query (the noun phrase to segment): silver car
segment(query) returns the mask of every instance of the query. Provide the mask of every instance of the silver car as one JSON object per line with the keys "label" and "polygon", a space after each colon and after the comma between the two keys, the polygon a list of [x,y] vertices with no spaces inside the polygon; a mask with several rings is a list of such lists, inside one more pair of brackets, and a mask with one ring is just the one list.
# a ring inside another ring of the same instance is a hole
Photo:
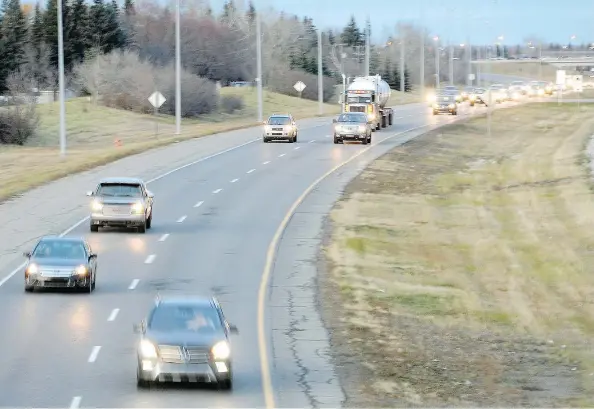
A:
{"label": "silver car", "polygon": [[146,187],[144,182],[137,178],[115,177],[101,180],[94,191],[87,192],[87,196],[93,197],[91,204],[90,227],[91,232],[97,232],[100,227],[110,226],[132,228],[137,228],[140,233],[144,233],[151,228],[152,221],[154,196]]}
{"label": "silver car", "polygon": [[294,118],[289,114],[276,114],[269,117],[267,121],[264,121],[263,142],[266,143],[272,140],[286,140],[292,143],[297,142],[298,129]]}

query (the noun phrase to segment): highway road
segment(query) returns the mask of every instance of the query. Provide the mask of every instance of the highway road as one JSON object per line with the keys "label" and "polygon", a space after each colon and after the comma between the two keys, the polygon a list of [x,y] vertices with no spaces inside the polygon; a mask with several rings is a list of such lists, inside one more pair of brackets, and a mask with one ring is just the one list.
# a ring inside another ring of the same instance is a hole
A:
{"label": "highway road", "polygon": [[[373,144],[369,146],[351,144],[333,145],[330,119],[303,120],[298,143],[261,143],[258,130],[242,130],[246,142],[240,147],[206,157],[189,166],[174,170],[182,164],[160,164],[162,173],[170,173],[149,183],[149,188],[155,193],[153,228],[145,234],[106,230],[91,234],[85,221],[68,230],[67,234],[87,237],[99,260],[97,288],[93,294],[54,292],[24,293],[21,270],[10,271],[21,261],[10,260],[0,272],[0,347],[4,352],[0,357],[0,407],[261,407],[272,404],[286,407],[307,406],[335,400],[334,407],[340,404],[340,388],[319,390],[317,397],[307,380],[291,377],[300,372],[333,371],[330,367],[304,368],[314,351],[283,345],[284,327],[294,314],[295,298],[286,299],[302,261],[298,242],[288,243],[288,235],[296,240],[316,238],[319,234],[319,221],[289,219],[297,200],[306,199],[312,209],[319,205],[310,201],[320,199],[321,215],[327,211],[345,183],[373,159],[406,140],[441,124],[455,121],[456,117],[431,115],[425,103],[396,108],[395,126],[373,134]],[[170,386],[137,391],[135,375],[135,341],[132,325],[144,318],[157,292],[211,294],[218,296],[230,321],[238,326],[240,332],[233,340],[235,383],[233,392],[221,392],[210,388]],[[215,139],[179,144],[180,148],[196,155]],[[266,263],[275,233],[279,239],[278,256],[275,266]],[[309,315],[315,315],[315,291],[301,296]],[[322,183],[324,187],[304,196],[314,183],[342,164],[341,168]],[[263,383],[261,349],[267,351],[264,363],[272,381]],[[82,194],[93,186],[82,187],[74,177],[68,183]],[[113,175],[114,167],[106,166],[97,176]],[[2,212],[18,208],[18,202],[3,208]],[[316,331],[323,331],[320,323],[311,319]],[[23,216],[22,224],[36,215],[30,213]],[[287,224],[285,235],[281,237],[279,227]],[[55,205],[46,197],[48,210]],[[258,309],[260,299],[266,302],[263,309]],[[274,284],[271,292],[266,274]],[[0,230],[0,235],[8,237],[7,230]],[[327,361],[311,365],[332,365]],[[88,175],[79,178],[88,182]]]}

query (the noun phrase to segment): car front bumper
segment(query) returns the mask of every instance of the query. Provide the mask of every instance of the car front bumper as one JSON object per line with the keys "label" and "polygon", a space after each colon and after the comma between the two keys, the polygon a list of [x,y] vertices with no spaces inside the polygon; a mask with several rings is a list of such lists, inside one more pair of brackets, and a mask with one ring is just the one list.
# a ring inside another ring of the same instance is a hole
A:
{"label": "car front bumper", "polygon": [[155,382],[192,382],[215,383],[230,379],[231,375],[231,365],[229,361],[190,364],[178,363],[166,363],[154,360],[139,359],[138,364],[138,378],[144,381]]}
{"label": "car front bumper", "polygon": [[433,112],[438,113],[453,113],[457,111],[457,109],[456,107],[452,108],[448,107],[439,107],[435,108],[434,106],[433,111]]}
{"label": "car front bumper", "polygon": [[106,215],[98,213],[93,213],[90,217],[90,221],[91,225],[108,226],[134,226],[141,225],[145,223],[146,219],[144,214],[109,215]]}
{"label": "car front bumper", "polygon": [[288,132],[286,131],[280,132],[282,131],[277,131],[273,132],[265,132],[262,137],[267,139],[274,140],[282,140],[294,138],[295,134],[293,131]]}
{"label": "car front bumper", "polygon": [[357,141],[364,140],[369,137],[366,133],[342,133],[338,132],[334,134],[334,137],[341,140],[353,141]]}
{"label": "car front bumper", "polygon": [[43,276],[37,273],[33,274],[28,273],[25,277],[25,282],[27,286],[30,286],[46,288],[74,288],[87,287],[89,284],[89,275],[82,276],[76,275],[66,276],[49,276],[45,274]]}

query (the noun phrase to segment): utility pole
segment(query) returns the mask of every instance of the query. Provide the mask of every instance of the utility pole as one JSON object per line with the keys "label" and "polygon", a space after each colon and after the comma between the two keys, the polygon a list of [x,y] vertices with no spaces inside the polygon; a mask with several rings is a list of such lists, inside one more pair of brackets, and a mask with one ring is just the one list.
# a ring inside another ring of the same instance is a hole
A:
{"label": "utility pole", "polygon": [[453,60],[454,54],[454,50],[453,46],[450,41],[449,50],[449,79],[450,85],[454,85],[454,63],[453,65],[454,58]]}
{"label": "utility pole", "polygon": [[370,26],[369,19],[367,22],[365,38],[365,76],[369,76],[370,74]]}
{"label": "utility pole", "polygon": [[470,39],[471,38],[467,37],[467,48],[468,58],[467,56],[468,62],[467,85],[472,87],[471,73],[472,75],[472,47],[470,43]]}
{"label": "utility pole", "polygon": [[180,39],[180,0],[176,0],[176,14],[175,37],[176,44],[175,47],[175,62],[176,66],[175,69],[176,93],[175,102],[176,124],[176,133],[178,136],[181,132],[181,52],[180,48],[181,44]]}
{"label": "utility pole", "polygon": [[318,94],[319,114],[322,115],[323,113],[323,62],[322,57],[323,59],[322,46],[323,48],[322,39],[322,33],[321,29],[318,29]]}
{"label": "utility pole", "polygon": [[423,103],[426,99],[425,96],[425,39],[426,33],[424,27],[421,31],[421,36],[420,57],[421,61],[420,62],[420,88],[421,96]]}
{"label": "utility pole", "polygon": [[262,86],[263,88],[262,79],[262,61],[261,38],[261,28],[260,11],[258,10],[256,14],[256,26],[257,48],[257,86],[258,112],[258,120],[261,124],[263,121],[263,107]]}
{"label": "utility pole", "polygon": [[66,133],[65,110],[65,95],[64,62],[63,26],[63,0],[57,0],[57,7],[58,43],[59,85],[59,124],[60,146],[61,156],[66,157]]}
{"label": "utility pole", "polygon": [[435,54],[436,74],[436,91],[439,89],[440,85],[440,49],[439,38],[435,37],[436,48],[435,49]]}
{"label": "utility pole", "polygon": [[404,54],[405,52],[404,35],[401,36],[400,47],[400,90],[401,92],[405,92],[405,58]]}

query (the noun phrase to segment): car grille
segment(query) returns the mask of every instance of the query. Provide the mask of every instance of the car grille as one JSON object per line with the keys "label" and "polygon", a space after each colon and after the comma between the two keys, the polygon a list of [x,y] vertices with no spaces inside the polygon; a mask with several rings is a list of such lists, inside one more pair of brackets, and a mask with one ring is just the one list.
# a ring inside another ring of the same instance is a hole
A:
{"label": "car grille", "polygon": [[75,267],[70,267],[66,268],[62,267],[42,266],[39,271],[39,275],[45,277],[53,277],[66,278],[70,277],[73,273]]}
{"label": "car grille", "polygon": [[270,130],[275,131],[283,131],[283,130],[282,126],[281,128],[273,128]]}
{"label": "car grille", "polygon": [[350,112],[365,112],[365,107],[363,106],[351,106],[350,108]]}
{"label": "car grille", "polygon": [[[159,345],[159,352],[162,361],[166,363],[207,363],[209,359],[209,352],[201,347],[185,347],[165,345]],[[184,348],[187,355],[181,353]]]}
{"label": "car grille", "polygon": [[129,204],[106,204],[103,208],[103,214],[108,216],[111,215],[115,216],[120,215],[127,215],[131,213],[131,205]]}

